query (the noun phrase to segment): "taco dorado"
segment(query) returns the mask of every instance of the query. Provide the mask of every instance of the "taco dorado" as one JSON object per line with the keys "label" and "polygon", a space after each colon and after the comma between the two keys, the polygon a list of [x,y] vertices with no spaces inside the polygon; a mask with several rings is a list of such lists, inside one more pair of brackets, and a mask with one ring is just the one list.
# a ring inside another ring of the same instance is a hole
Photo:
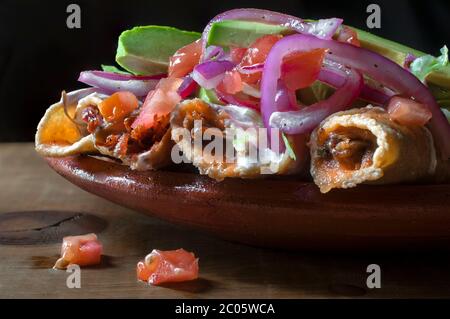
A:
{"label": "taco dorado", "polygon": [[[160,169],[175,164],[173,160],[174,145],[199,172],[218,180],[226,178],[258,178],[270,175],[295,175],[304,180],[309,175],[324,193],[336,188],[349,188],[365,183],[387,184],[409,182],[448,182],[450,175],[450,125],[447,118],[450,96],[450,71],[447,47],[443,46],[440,56],[435,57],[342,24],[342,19],[335,18],[312,21],[261,9],[235,9],[218,15],[209,22],[202,34],[159,26],[136,27],[121,34],[115,60],[123,69],[113,66],[103,66],[103,71],[82,71],[79,80],[91,87],[62,95],[61,101],[50,106],[38,126],[36,137],[36,151],[43,156],[102,155],[138,170]],[[224,143],[232,146],[231,159],[207,151],[207,143],[194,144],[181,136],[187,131],[195,134],[195,120],[201,121],[204,127],[216,129]],[[229,129],[247,131],[243,139],[230,138]],[[256,149],[257,158],[250,163],[247,159],[252,147]],[[267,136],[250,133],[265,128]],[[259,143],[265,137],[269,143]]]}

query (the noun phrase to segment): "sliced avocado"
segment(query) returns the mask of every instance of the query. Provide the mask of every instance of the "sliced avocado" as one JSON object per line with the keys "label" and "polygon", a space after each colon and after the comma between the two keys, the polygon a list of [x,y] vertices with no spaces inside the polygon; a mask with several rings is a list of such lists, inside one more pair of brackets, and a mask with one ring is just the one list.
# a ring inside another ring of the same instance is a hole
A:
{"label": "sliced avocado", "polygon": [[116,58],[116,62],[121,66],[128,71],[138,75],[149,75],[167,72],[170,56],[174,54],[176,50],[200,38],[201,34],[196,32],[190,32],[177,29],[172,27],[160,26],[141,26],[123,32],[119,38]]}
{"label": "sliced avocado", "polygon": [[419,57],[425,55],[425,53],[395,42],[378,36],[362,30],[353,27],[349,27],[357,32],[359,41],[360,41],[362,47],[373,51],[378,53],[392,60],[398,64],[403,65],[405,59],[408,53],[412,54]]}
{"label": "sliced avocado", "polygon": [[450,89],[441,87],[442,86],[437,86],[433,84],[429,85],[430,90],[435,98],[440,107],[450,109]]}
{"label": "sliced avocado", "polygon": [[[427,54],[423,52],[375,35],[365,31],[353,27],[349,27],[356,31],[362,47],[369,49],[382,55],[392,60],[402,66],[408,53],[412,54],[418,58]],[[427,82],[442,87],[450,89],[450,66],[447,66],[444,71],[435,71],[428,75]]]}
{"label": "sliced avocado", "polygon": [[103,71],[108,72],[114,73],[121,74],[129,75],[131,73],[121,70],[115,66],[113,65],[104,65],[102,64],[101,66]]}
{"label": "sliced avocado", "polygon": [[[213,23],[208,38],[208,44],[211,45],[247,47],[258,38],[264,35],[271,34],[291,34],[292,31],[282,26],[251,21],[229,20]],[[426,55],[425,53],[395,42],[356,28],[350,27],[356,31],[362,47],[369,49],[382,55],[392,60],[402,66],[408,53],[412,54],[418,57]],[[427,80],[428,84],[437,86],[445,89],[445,95],[440,99],[445,100],[450,99],[450,66],[448,66],[442,71],[434,71],[428,75]],[[304,20],[308,22],[314,20]]]}
{"label": "sliced avocado", "polygon": [[204,101],[208,103],[217,104],[223,104],[219,99],[213,90],[209,90],[202,87],[201,86],[198,93],[198,97]]}
{"label": "sliced avocado", "polygon": [[219,22],[213,23],[210,30],[207,41],[209,45],[217,45],[225,47],[233,46],[238,47],[248,47],[257,39],[265,35],[272,34],[292,34],[293,32],[288,28],[278,25],[256,22],[251,21],[229,20],[225,20]]}

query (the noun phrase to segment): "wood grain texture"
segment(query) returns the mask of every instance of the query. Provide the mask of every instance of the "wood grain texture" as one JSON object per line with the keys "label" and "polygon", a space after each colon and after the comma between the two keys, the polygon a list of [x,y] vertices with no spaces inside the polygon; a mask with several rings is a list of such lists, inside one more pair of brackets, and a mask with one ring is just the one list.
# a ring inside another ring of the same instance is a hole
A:
{"label": "wood grain texture", "polygon": [[[0,237],[4,241],[0,245],[0,297],[7,298],[27,297],[36,298],[220,298],[257,298],[386,297],[450,297],[450,257],[448,253],[394,254],[338,254],[287,252],[256,248],[220,240],[180,227],[171,225],[124,208],[78,189],[53,172],[34,152],[32,144],[0,144]],[[198,281],[163,287],[151,287],[136,281],[135,263],[153,248],[174,249],[180,247],[193,251],[200,257],[200,277]],[[60,245],[56,240],[68,231],[86,231],[96,229],[105,248],[105,258],[101,266],[82,269],[82,289],[68,289],[65,284],[68,273],[49,269],[57,257]],[[380,264],[382,271],[382,288],[373,290],[366,289],[366,266],[372,263]],[[52,234],[35,243],[24,240],[41,232]],[[11,232],[22,233],[22,242],[10,242]]]}
{"label": "wood grain texture", "polygon": [[228,179],[218,182],[208,177],[193,173],[165,171],[133,171],[126,166],[104,161],[88,156],[73,156],[64,158],[47,158],[50,166],[67,179],[83,189],[119,204],[168,221],[205,231],[228,240],[264,247],[296,250],[353,251],[378,251],[414,249],[450,248],[450,185],[402,185],[370,186],[366,185],[344,190],[336,190],[322,195],[314,183],[300,181],[297,176],[259,179]]}

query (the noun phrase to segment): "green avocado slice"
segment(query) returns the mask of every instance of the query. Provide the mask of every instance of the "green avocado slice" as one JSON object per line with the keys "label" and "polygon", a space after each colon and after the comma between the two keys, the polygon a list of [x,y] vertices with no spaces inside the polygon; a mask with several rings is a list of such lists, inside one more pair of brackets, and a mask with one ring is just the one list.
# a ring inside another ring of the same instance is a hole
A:
{"label": "green avocado slice", "polygon": [[293,32],[289,29],[283,26],[265,23],[249,21],[231,20],[226,20],[214,23],[213,23],[210,30],[207,41],[208,45],[216,45],[226,47],[234,46],[237,47],[248,47],[257,39],[265,35],[274,34],[292,34]]}
{"label": "green avocado slice", "polygon": [[116,62],[126,70],[137,75],[152,75],[166,72],[169,64],[169,58],[180,48],[199,39],[201,35],[200,33],[180,30],[172,27],[150,25],[152,26],[140,26],[123,32],[119,37],[116,58]]}
{"label": "green avocado slice", "polygon": [[[418,58],[427,54],[423,52],[375,35],[365,31],[353,27],[349,27],[356,31],[362,47],[369,49],[382,55],[392,60],[402,66],[408,53],[412,54]],[[450,66],[446,66],[444,70],[438,71],[434,71],[427,76],[426,82],[432,84],[449,89],[450,89]]]}
{"label": "green avocado slice", "polygon": [[[208,45],[219,45],[225,47],[233,46],[242,47],[247,47],[255,40],[259,37],[269,34],[290,34],[293,32],[282,26],[251,21],[229,20],[213,23],[208,38]],[[362,47],[369,49],[386,57],[403,66],[403,64],[408,52],[418,57],[426,55],[426,53],[416,50],[395,42],[372,34],[368,32],[352,27],[357,33]],[[440,88],[441,95],[438,100],[450,99],[450,66],[446,66],[444,70],[434,71],[428,75],[427,81],[430,86],[436,86]],[[304,20],[308,22],[314,20]]]}

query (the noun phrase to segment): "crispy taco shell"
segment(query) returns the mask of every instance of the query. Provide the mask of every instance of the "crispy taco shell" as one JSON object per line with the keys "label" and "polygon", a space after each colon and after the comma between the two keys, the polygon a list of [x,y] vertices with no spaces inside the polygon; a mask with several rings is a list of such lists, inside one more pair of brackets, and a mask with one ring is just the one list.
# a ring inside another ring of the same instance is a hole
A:
{"label": "crispy taco shell", "polygon": [[381,184],[386,184],[426,180],[435,174],[437,163],[435,149],[432,136],[426,127],[400,125],[390,120],[388,112],[381,108],[368,106],[364,108],[348,110],[334,114],[323,121],[313,133],[310,140],[311,164],[311,174],[315,182],[324,194],[334,188],[350,188],[362,183]]}
{"label": "crispy taco shell", "polygon": [[[167,117],[162,124],[154,128],[154,131],[146,131],[141,134],[142,140],[132,139],[123,122],[109,123],[105,121],[90,134],[79,118],[82,109],[86,107],[96,107],[105,96],[96,93],[96,89],[91,88],[71,92],[65,95],[66,111],[64,107],[63,98],[57,103],[50,106],[38,125],[35,142],[36,149],[39,154],[46,157],[61,157],[82,154],[102,155],[119,160],[125,165],[138,170],[149,170],[161,168],[171,164],[170,152],[173,145]],[[108,143],[110,137],[118,138],[115,143]],[[82,124],[77,126],[76,120]]]}
{"label": "crispy taco shell", "polygon": [[[292,147],[297,155],[295,159],[286,152],[279,154],[272,153],[270,149],[264,150],[257,161],[248,161],[249,151],[246,147],[242,148],[233,144],[235,156],[231,162],[223,157],[211,156],[204,152],[205,144],[197,144],[192,140],[185,138],[187,132],[194,136],[195,128],[194,121],[200,120],[202,124],[202,129],[213,128],[219,131],[224,140],[223,146],[227,144],[226,140],[230,138],[227,129],[244,129],[253,128],[257,129],[263,127],[259,113],[250,109],[231,105],[223,106],[209,104],[200,99],[186,100],[179,104],[172,114],[171,119],[172,138],[188,161],[198,168],[199,172],[217,180],[222,180],[228,177],[255,178],[267,175],[284,175],[298,173],[304,168],[307,160],[305,157],[306,137],[302,136],[294,138],[289,138]],[[251,135],[248,139],[252,139]]]}
{"label": "crispy taco shell", "polygon": [[[89,153],[99,153],[94,145],[94,141],[91,135],[84,135],[77,125],[72,121],[68,117],[65,113],[62,98],[60,101],[50,106],[41,120],[38,125],[35,137],[35,146],[36,150],[40,155],[48,157],[61,157],[78,154]],[[93,89],[81,89],[67,94],[68,114],[73,117],[78,101],[83,98],[96,91]]]}

